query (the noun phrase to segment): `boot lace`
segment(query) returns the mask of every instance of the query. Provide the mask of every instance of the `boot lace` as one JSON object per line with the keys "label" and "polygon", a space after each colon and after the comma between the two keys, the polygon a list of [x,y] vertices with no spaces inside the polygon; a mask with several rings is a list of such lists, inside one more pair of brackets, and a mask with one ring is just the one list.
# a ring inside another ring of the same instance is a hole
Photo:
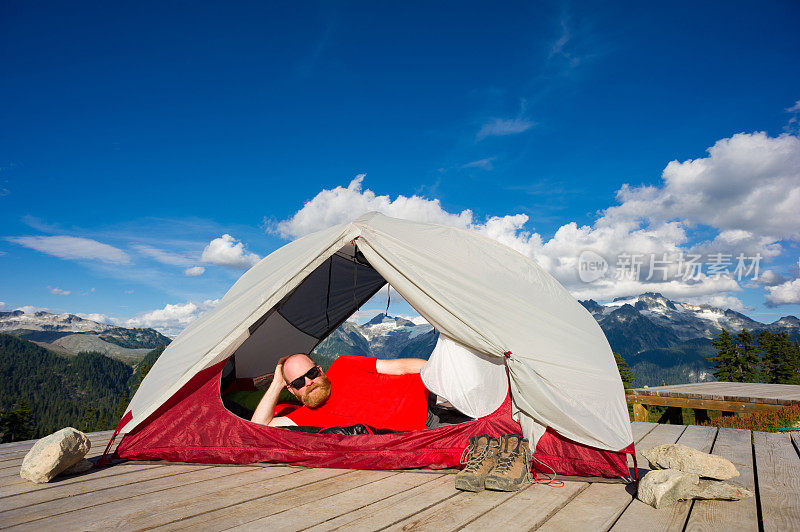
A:
{"label": "boot lace", "polygon": [[[469,445],[462,454],[460,464],[467,464],[463,470],[473,472],[477,470],[484,459],[490,453],[490,443],[487,443],[481,451],[476,453],[476,447],[475,445]],[[468,455],[472,453],[475,453],[471,456]]]}
{"label": "boot lace", "polygon": [[[495,468],[498,473],[505,473],[509,470],[520,455],[519,449],[506,453],[501,453],[498,458],[498,462]],[[530,462],[529,453],[527,449],[520,445],[522,449],[523,458],[526,465],[526,469],[530,472]]]}

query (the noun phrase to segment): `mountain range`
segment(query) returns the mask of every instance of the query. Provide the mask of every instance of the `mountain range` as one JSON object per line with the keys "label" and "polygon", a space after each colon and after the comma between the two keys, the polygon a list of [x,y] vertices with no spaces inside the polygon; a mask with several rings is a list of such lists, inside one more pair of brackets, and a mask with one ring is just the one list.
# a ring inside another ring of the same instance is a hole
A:
{"label": "mountain range", "polygon": [[420,318],[414,321],[399,316],[393,317],[381,312],[362,326],[348,320],[324,340],[313,352],[318,362],[326,369],[337,356],[348,355],[373,356],[384,359],[403,358],[428,358],[434,347],[438,338],[438,332],[429,324]]}
{"label": "mountain range", "polygon": [[[597,321],[607,337],[613,351],[621,354],[633,371],[636,386],[694,382],[713,380],[707,358],[715,353],[710,341],[724,329],[736,334],[743,329],[755,333],[764,330],[777,333],[786,332],[792,341],[800,342],[800,320],[793,316],[783,317],[771,323],[761,323],[733,310],[705,304],[692,304],[673,301],[657,293],[645,293],[635,297],[618,298],[608,304],[589,300],[580,302]],[[71,314],[17,311],[0,313],[0,332],[8,333],[60,353],[75,354],[81,351],[99,352],[130,364],[138,363],[150,350],[168,345],[171,339],[152,329],[129,329],[96,322]],[[438,339],[438,332],[421,318],[409,319],[380,313],[362,325],[349,321],[345,322],[314,350],[318,362],[326,369],[337,356],[348,355],[376,356],[382,358],[429,357]]]}
{"label": "mountain range", "polygon": [[57,353],[74,355],[80,352],[98,352],[127,363],[136,363],[152,350],[169,344],[171,340],[154,329],[146,328],[126,328],[114,326],[79,317],[73,314],[55,314],[42,311],[30,312],[16,310],[9,312],[0,312],[0,333],[6,333],[34,343]]}
{"label": "mountain range", "polygon": [[[657,293],[645,293],[635,297],[622,298],[603,304],[590,300],[580,301],[601,326],[614,352],[621,354],[633,371],[636,386],[696,382],[714,380],[707,358],[715,353],[710,341],[724,329],[736,334],[743,329],[756,333],[762,330],[773,332],[786,332],[792,341],[800,341],[800,320],[792,315],[767,324],[756,321],[738,312],[705,304],[692,304],[673,301]],[[317,347],[314,352],[322,366],[326,367],[339,355],[369,355],[384,358],[419,357],[428,358],[438,338],[438,334],[431,326],[420,319],[413,321],[400,317],[391,317],[382,313],[363,325],[346,322]]]}
{"label": "mountain range", "polygon": [[634,372],[635,386],[671,384],[714,380],[709,369],[708,357],[715,353],[710,341],[724,329],[735,334],[744,329],[754,333],[764,330],[775,333],[786,332],[792,341],[800,341],[800,320],[793,316],[787,316],[768,324],[756,321],[738,312],[705,304],[691,304],[672,301],[658,293],[646,293],[630,298],[618,298],[609,303],[600,304],[592,300],[580,302],[593,315],[603,330],[614,352],[621,354]]}

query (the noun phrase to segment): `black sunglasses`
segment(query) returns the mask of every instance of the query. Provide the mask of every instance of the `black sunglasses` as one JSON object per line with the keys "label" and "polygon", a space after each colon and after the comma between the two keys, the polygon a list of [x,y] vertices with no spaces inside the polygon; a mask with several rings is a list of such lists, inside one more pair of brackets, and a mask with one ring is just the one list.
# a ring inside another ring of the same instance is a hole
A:
{"label": "black sunglasses", "polygon": [[307,372],[303,375],[293,380],[288,383],[289,386],[297,390],[301,389],[305,384],[305,379],[307,378],[312,381],[320,375],[321,371],[319,366],[314,366]]}

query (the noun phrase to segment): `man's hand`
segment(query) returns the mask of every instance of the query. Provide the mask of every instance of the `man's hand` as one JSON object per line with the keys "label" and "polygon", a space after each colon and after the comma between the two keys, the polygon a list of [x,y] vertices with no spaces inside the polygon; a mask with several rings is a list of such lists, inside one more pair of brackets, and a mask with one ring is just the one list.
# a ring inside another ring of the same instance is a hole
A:
{"label": "man's hand", "polygon": [[282,390],[287,384],[284,378],[282,368],[283,364],[288,357],[281,358],[276,366],[271,386],[275,386]]}
{"label": "man's hand", "polygon": [[281,392],[287,385],[283,375],[282,368],[283,364],[288,357],[281,358],[276,366],[272,382],[259,403],[251,419],[253,422],[265,425],[278,426],[295,425],[292,421],[285,417],[274,418],[274,410]]}

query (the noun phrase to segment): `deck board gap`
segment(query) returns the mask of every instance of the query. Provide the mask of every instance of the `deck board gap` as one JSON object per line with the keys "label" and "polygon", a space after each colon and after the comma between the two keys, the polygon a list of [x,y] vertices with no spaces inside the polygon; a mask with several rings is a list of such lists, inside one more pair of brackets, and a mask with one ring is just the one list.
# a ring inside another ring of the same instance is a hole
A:
{"label": "deck board gap", "polygon": [[756,458],[755,442],[753,433],[751,431],[750,436],[750,444],[752,455],[753,470],[754,494],[756,501],[757,523],[759,532],[764,532],[763,511],[761,505],[761,501],[760,484],[758,472],[758,464]]}

